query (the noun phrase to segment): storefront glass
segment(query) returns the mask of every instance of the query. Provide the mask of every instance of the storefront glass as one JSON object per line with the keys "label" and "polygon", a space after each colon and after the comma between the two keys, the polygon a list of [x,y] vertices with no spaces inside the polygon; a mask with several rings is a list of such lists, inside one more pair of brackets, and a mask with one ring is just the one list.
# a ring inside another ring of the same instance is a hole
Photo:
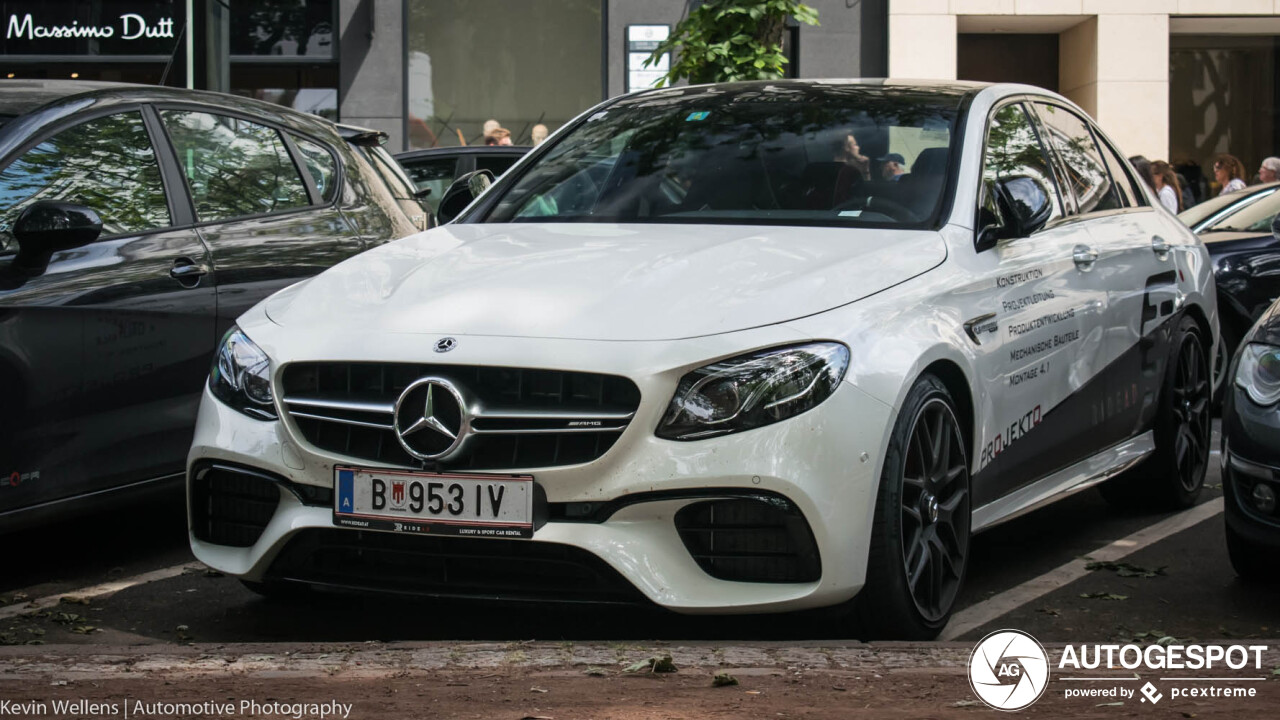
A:
{"label": "storefront glass", "polygon": [[513,144],[530,144],[533,128],[540,123],[551,131],[603,98],[602,79],[603,48],[601,0],[431,0],[406,2],[408,29],[407,58],[408,86],[407,109],[409,146],[416,148],[483,143],[485,121],[493,119],[510,132]]}
{"label": "storefront glass", "polygon": [[1280,127],[1277,123],[1277,83],[1280,79],[1277,69],[1279,37],[1271,36],[1220,35],[1175,35],[1170,37],[1170,141],[1169,160],[1189,182],[1198,201],[1221,190],[1213,182],[1213,160],[1218,153],[1231,153],[1243,162],[1248,174],[1246,182],[1254,183],[1262,158],[1280,154]]}

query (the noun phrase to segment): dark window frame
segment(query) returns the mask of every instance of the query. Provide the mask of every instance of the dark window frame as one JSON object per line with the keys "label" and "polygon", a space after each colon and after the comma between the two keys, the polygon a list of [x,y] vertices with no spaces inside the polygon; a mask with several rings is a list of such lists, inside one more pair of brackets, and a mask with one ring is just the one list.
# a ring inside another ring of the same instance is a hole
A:
{"label": "dark window frame", "polygon": [[[1032,103],[1037,118],[1041,123],[1046,124],[1035,105],[1041,104],[1055,107],[1059,110],[1068,113],[1080,121],[1089,133],[1107,176],[1114,188],[1116,182],[1099,142],[1103,135],[1086,113],[1079,111],[1064,104],[1056,98],[1046,97],[1038,97]],[[1087,219],[1147,210],[1152,209],[1148,203],[1134,207],[1126,207],[1095,209],[1082,213],[1073,187],[1070,193],[1073,209],[1069,216],[1070,219]],[[1057,171],[1065,175],[1066,162],[1061,156],[1056,147],[1052,147],[1052,143],[1048,143],[1052,149],[1052,155]],[[1134,187],[1130,175],[1130,186]]]}
{"label": "dark window frame", "polygon": [[[150,103],[165,138],[165,144],[171,160],[179,171],[180,188],[193,222],[183,227],[204,227],[249,220],[279,217],[321,209],[337,209],[342,199],[346,181],[346,170],[340,155],[330,143],[315,136],[251,114],[198,103],[175,101]],[[171,109],[191,111],[232,117],[272,128],[281,133],[296,169],[302,177],[312,203],[306,206],[218,220],[200,221],[195,211],[195,205],[177,154],[177,148],[158,114],[162,111]],[[335,162],[338,178],[334,198],[327,203],[318,195],[300,152],[289,137],[290,132],[327,148]]]}
{"label": "dark window frame", "polygon": [[992,122],[997,114],[1010,106],[1018,105],[1031,128],[1049,170],[1050,179],[1062,214],[1057,218],[1052,219],[1040,230],[1030,236],[1033,237],[1040,232],[1065,222],[1073,216],[1074,207],[1067,204],[1062,188],[1062,180],[1059,176],[1059,170],[1045,140],[1043,129],[1038,122],[1038,117],[1029,106],[1035,97],[1018,95],[1001,98],[995,102],[985,118],[982,141],[979,149],[980,161],[977,183],[978,183],[973,222],[975,241],[981,228],[980,216],[986,191],[984,182],[987,150],[989,144]]}
{"label": "dark window frame", "polygon": [[183,207],[170,184],[170,178],[165,166],[164,158],[166,138],[158,137],[147,115],[147,103],[138,102],[88,110],[64,116],[51,123],[42,126],[27,139],[15,147],[11,153],[0,161],[0,173],[4,172],[16,161],[32,149],[65,131],[109,116],[136,113],[140,114],[154,153],[169,214],[169,225],[129,233],[102,234],[96,241],[127,237],[140,237],[182,229],[187,226],[178,221],[184,218]]}

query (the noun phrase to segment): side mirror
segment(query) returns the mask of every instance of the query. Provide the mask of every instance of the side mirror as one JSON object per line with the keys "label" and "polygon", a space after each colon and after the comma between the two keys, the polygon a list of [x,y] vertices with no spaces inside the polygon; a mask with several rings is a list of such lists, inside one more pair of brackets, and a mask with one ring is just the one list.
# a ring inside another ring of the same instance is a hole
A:
{"label": "side mirror", "polygon": [[444,193],[437,208],[437,218],[439,224],[444,224],[454,219],[477,197],[490,187],[494,181],[494,176],[491,171],[482,169],[465,174],[457,178]]}
{"label": "side mirror", "polygon": [[28,206],[18,215],[11,232],[20,247],[13,261],[15,266],[28,270],[43,272],[55,252],[77,248],[94,242],[102,232],[103,224],[97,213],[89,208],[72,203],[59,201],[39,201]]}
{"label": "side mirror", "polygon": [[1029,176],[1012,176],[989,183],[984,188],[988,196],[981,213],[982,220],[977,242],[978,252],[993,247],[999,240],[1027,237],[1044,227],[1052,215],[1052,205],[1050,197],[1042,184]]}

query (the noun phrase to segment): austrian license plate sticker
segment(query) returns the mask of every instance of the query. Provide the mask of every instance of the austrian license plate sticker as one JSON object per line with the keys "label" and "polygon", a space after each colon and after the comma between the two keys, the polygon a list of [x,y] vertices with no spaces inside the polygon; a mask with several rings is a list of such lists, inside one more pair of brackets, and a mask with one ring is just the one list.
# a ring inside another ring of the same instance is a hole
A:
{"label": "austrian license plate sticker", "polygon": [[338,467],[335,471],[334,522],[338,526],[363,529],[472,537],[531,538],[533,534],[533,477],[515,476],[394,471]]}

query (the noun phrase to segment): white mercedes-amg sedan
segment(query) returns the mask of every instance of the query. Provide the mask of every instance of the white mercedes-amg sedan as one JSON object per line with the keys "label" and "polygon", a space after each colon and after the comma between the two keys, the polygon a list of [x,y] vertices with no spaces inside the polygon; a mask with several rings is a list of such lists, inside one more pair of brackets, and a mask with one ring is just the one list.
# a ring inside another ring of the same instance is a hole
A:
{"label": "white mercedes-amg sedan", "polygon": [[1209,455],[1211,362],[1218,336],[1212,273],[1203,244],[1151,197],[1117,148],[1080,109],[1062,97],[1029,86],[829,81],[780,81],[672,88],[621,96],[582,114],[481,193],[451,223],[361,254],[256,306],[224,338],[207,385],[188,468],[190,539],[197,558],[267,594],[306,589],[528,600],[651,603],[683,613],[760,613],[840,605],[861,637],[930,638],[946,625],[967,572],[972,534],[1094,484],[1116,503],[1187,507],[1201,490]]}

